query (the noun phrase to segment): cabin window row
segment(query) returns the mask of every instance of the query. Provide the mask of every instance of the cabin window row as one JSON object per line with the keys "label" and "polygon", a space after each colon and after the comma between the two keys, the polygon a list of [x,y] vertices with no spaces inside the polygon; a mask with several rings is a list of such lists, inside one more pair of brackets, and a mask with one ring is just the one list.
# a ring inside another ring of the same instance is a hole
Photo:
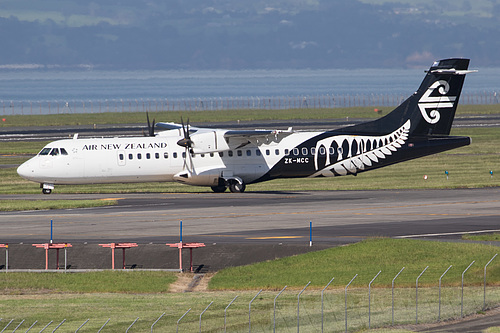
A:
{"label": "cabin window row", "polygon": [[[161,159],[159,158],[168,159],[169,157],[169,152],[159,153],[157,152],[153,154],[151,153],[136,153],[138,154],[129,153],[127,157],[130,160],[139,159],[137,160],[146,159]],[[291,151],[288,149],[283,150],[285,155],[290,155],[290,153],[294,155],[309,155],[307,154],[315,155],[316,151],[316,147],[308,148],[304,147],[299,150],[299,148],[295,148]],[[236,156],[241,157],[244,155],[249,157],[254,155],[251,149],[246,150],[236,150]],[[231,157],[235,156],[234,151],[230,150],[226,152],[220,152],[218,153],[220,157],[226,156]],[[325,155],[327,150],[325,147],[319,147],[319,155]],[[329,147],[328,151],[330,155],[336,154],[333,147]],[[256,148],[255,153],[256,156],[262,156],[262,152]],[[178,158],[180,155],[176,152],[172,152],[172,158]],[[264,152],[266,156],[271,156],[271,150],[267,149]],[[277,156],[280,155],[280,149],[275,149],[273,154]],[[119,159],[123,161],[126,156],[122,153],[119,154]],[[200,154],[198,155],[192,154],[192,158],[199,156],[203,158],[207,154]],[[340,156],[342,153],[342,149],[340,146],[336,151]],[[186,158],[186,152],[181,152],[182,158]],[[62,147],[62,155],[68,155]],[[43,149],[40,155],[48,155],[48,151],[43,154]],[[214,157],[214,153],[209,153],[209,157]]]}

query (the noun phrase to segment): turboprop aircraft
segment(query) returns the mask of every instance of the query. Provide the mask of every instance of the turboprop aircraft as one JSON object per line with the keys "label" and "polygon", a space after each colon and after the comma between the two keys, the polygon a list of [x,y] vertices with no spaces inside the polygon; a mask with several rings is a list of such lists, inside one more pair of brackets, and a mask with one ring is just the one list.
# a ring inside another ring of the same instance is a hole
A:
{"label": "turboprop aircraft", "polygon": [[[408,160],[441,152],[470,144],[470,137],[449,136],[466,73],[474,72],[468,70],[469,60],[456,58],[437,61],[428,70],[418,90],[389,114],[376,120],[325,132],[304,132],[289,130],[228,130],[193,127],[188,124],[162,123],[150,124],[148,119],[148,132],[146,137],[101,138],[80,139],[77,134],[71,139],[60,140],[49,143],[38,154],[21,165],[16,171],[21,177],[39,183],[43,193],[50,194],[57,184],[86,184],[142,182],[178,182],[191,185],[210,186],[214,192],[223,192],[228,188],[233,192],[244,192],[246,185],[279,178],[326,177],[353,175]],[[154,133],[155,127],[163,130]]]}

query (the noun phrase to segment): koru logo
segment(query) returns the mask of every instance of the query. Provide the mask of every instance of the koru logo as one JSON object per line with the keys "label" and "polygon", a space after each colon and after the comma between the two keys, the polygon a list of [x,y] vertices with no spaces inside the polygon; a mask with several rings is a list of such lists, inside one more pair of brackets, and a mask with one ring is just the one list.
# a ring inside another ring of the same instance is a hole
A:
{"label": "koru logo", "polygon": [[[438,110],[442,108],[452,108],[454,103],[456,99],[456,96],[445,96],[449,91],[450,87],[447,81],[441,80],[432,84],[423,95],[419,101],[418,105],[420,110],[423,117],[428,123],[433,124],[437,123],[440,119],[440,114]],[[430,96],[436,89],[441,96]],[[431,110],[428,112],[429,108]]]}

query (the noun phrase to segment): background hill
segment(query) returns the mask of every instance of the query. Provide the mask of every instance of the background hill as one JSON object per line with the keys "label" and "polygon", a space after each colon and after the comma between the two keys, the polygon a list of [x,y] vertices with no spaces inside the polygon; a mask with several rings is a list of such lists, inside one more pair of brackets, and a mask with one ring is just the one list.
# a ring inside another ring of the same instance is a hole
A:
{"label": "background hill", "polygon": [[124,0],[120,1],[62,0],[3,0],[0,9],[0,67],[9,68],[24,65],[75,67],[175,69],[312,68],[406,67],[427,65],[438,58],[460,56],[473,58],[474,66],[500,66],[500,3],[496,0],[355,0],[257,0],[249,2],[242,0]]}

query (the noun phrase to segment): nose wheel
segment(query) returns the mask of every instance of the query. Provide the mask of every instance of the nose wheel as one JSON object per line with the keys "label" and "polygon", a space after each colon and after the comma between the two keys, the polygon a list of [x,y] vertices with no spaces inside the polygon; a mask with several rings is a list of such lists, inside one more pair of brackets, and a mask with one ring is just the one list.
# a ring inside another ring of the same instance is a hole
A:
{"label": "nose wheel", "polygon": [[40,188],[42,188],[42,193],[45,194],[51,194],[53,189],[54,189],[54,185],[53,184],[49,184],[43,183],[44,184],[40,184]]}

